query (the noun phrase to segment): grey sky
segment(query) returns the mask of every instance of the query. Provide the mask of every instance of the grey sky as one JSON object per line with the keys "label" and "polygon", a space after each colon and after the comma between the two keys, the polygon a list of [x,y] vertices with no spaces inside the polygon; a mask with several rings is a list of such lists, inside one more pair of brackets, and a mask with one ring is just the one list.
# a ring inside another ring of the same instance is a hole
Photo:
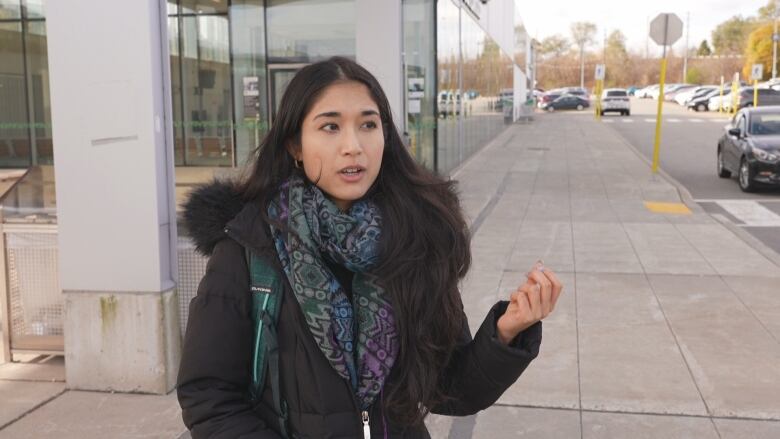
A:
{"label": "grey sky", "polygon": [[[768,0],[655,0],[649,1],[601,0],[588,2],[571,0],[547,2],[516,0],[516,10],[531,36],[539,40],[557,33],[570,37],[569,26],[574,21],[590,21],[598,26],[597,46],[601,48],[606,28],[607,33],[619,28],[627,37],[629,48],[644,51],[647,31],[647,20],[663,12],[674,12],[686,23],[686,13],[690,11],[690,46],[698,45],[703,39],[710,40],[711,31],[720,23],[735,15],[755,15],[758,9],[768,3]],[[674,47],[680,51],[684,46],[685,34]],[[650,40],[649,44],[651,56],[658,47]]]}

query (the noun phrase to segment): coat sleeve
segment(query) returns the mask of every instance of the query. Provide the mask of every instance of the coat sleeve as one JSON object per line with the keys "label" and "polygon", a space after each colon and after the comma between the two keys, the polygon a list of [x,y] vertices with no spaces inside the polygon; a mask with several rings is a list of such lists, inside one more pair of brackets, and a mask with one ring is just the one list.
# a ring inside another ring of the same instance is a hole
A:
{"label": "coat sleeve", "polygon": [[183,344],[181,363],[177,380],[177,393],[184,423],[191,433],[193,439],[209,438],[280,439],[279,435],[268,427],[256,412],[248,398],[248,387],[251,380],[251,343],[254,330],[250,314],[251,308],[248,291],[248,273],[241,246],[231,239],[223,239],[216,246],[208,262],[206,272],[199,285],[196,297],[191,302],[189,308],[189,318]]}
{"label": "coat sleeve", "polygon": [[443,373],[440,384],[449,399],[431,408],[431,413],[454,416],[464,416],[473,414],[490,406],[501,396],[506,389],[514,383],[538,354],[542,336],[542,321],[538,322],[522,332],[507,346],[498,340],[496,323],[508,306],[508,301],[499,301],[489,312],[473,339],[464,313],[462,317],[466,321],[463,335]]}

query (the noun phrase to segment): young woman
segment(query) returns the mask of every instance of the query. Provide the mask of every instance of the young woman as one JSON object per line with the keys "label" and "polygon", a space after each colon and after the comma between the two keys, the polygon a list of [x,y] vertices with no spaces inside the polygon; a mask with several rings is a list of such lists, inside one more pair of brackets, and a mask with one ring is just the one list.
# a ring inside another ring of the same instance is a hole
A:
{"label": "young woman", "polygon": [[[537,356],[541,338],[541,322],[553,309],[563,287],[552,271],[537,264],[509,299],[495,304],[472,340],[457,286],[470,267],[470,237],[453,184],[420,167],[405,149],[393,121],[388,101],[376,79],[356,62],[337,57],[302,68],[287,87],[273,125],[259,147],[246,176],[236,182],[213,182],[195,190],[185,206],[185,224],[199,251],[210,256],[205,274],[191,303],[178,382],[178,395],[185,423],[194,438],[429,438],[423,419],[428,412],[462,417],[491,406]],[[254,253],[283,280],[282,302],[276,326],[278,369],[267,374],[259,399],[250,397],[254,323],[245,248]]]}

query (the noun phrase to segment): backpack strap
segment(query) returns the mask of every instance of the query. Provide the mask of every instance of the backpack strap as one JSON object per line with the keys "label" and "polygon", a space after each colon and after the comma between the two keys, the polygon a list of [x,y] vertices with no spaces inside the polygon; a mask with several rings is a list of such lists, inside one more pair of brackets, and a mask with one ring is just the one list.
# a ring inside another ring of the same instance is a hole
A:
{"label": "backpack strap", "polygon": [[265,381],[266,365],[267,365],[274,403],[274,408],[278,417],[280,430],[282,437],[287,438],[286,423],[288,415],[286,402],[281,395],[279,371],[278,339],[276,329],[276,324],[281,306],[283,286],[277,272],[265,261],[246,247],[245,252],[250,275],[250,292],[252,299],[252,318],[254,325],[254,337],[252,363],[252,381],[250,387],[250,397],[255,402],[260,401]]}

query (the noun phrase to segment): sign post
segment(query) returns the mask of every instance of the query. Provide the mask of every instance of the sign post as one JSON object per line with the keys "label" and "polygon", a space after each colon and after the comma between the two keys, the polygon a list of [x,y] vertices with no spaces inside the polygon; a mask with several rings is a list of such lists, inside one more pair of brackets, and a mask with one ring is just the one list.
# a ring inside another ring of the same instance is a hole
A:
{"label": "sign post", "polygon": [[664,87],[667,63],[666,52],[666,48],[676,42],[682,35],[682,31],[683,25],[681,19],[674,14],[670,13],[662,13],[655,17],[650,24],[650,37],[659,45],[663,46],[663,53],[661,63],[657,112],[652,171],[657,174],[659,165],[662,112],[664,98]]}
{"label": "sign post", "polygon": [[594,88],[594,93],[596,96],[596,103],[595,108],[597,121],[601,119],[602,111],[602,102],[601,97],[603,90],[603,82],[605,78],[605,64],[597,64],[595,68],[595,72],[594,77],[596,81],[596,84]]}
{"label": "sign post", "polygon": [[754,82],[754,93],[753,106],[756,107],[758,106],[758,90],[757,83],[758,85],[758,80],[762,79],[763,75],[763,64],[753,64],[751,71],[751,78]]}
{"label": "sign post", "polygon": [[739,72],[734,74],[732,82],[732,88],[731,92],[732,102],[729,111],[730,114],[736,114],[738,103],[739,86],[740,84],[739,76]]}
{"label": "sign post", "polygon": [[722,102],[723,104],[724,84],[724,78],[721,74],[720,93],[720,95],[718,103],[718,114],[722,114],[723,107]]}

